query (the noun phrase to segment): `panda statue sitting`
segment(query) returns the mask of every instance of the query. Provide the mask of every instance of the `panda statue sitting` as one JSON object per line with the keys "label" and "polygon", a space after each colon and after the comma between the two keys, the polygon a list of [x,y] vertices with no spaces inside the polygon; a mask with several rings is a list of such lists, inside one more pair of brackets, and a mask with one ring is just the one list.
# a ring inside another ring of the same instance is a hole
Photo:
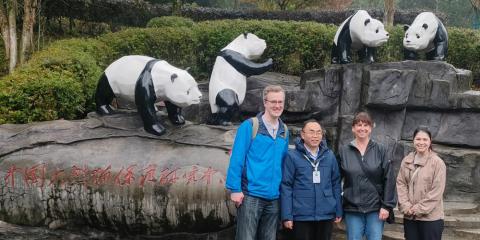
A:
{"label": "panda statue sitting", "polygon": [[335,35],[331,55],[331,63],[336,64],[344,64],[352,62],[352,58],[351,49],[358,50],[359,60],[365,63],[374,63],[375,49],[388,41],[389,37],[389,33],[385,31],[383,23],[373,18],[364,10],[359,10],[343,22],[338,29]]}
{"label": "panda statue sitting", "polygon": [[239,106],[243,103],[246,92],[246,81],[249,76],[262,74],[267,71],[272,67],[273,63],[272,58],[263,63],[256,63],[250,60],[258,59],[263,53],[266,48],[266,44],[264,40],[251,33],[243,33],[236,38],[225,47],[221,51],[217,57],[213,68],[209,83],[209,100],[212,113],[206,123],[213,125],[229,125],[234,114],[239,111]]}
{"label": "panda statue sitting", "polygon": [[156,115],[156,108],[154,104],[158,101],[164,101],[170,121],[177,126],[186,123],[181,113],[181,108],[194,104],[199,104],[202,95],[198,88],[197,84],[193,77],[185,70],[174,67],[165,61],[146,56],[132,55],[130,56],[125,56],[115,61],[108,66],[100,78],[97,87],[95,96],[96,110],[100,115],[111,115],[113,111],[110,105],[114,97],[130,102],[135,102],[139,114],[143,120],[144,128],[147,132],[157,135],[161,135],[165,133],[166,129],[159,120]]}
{"label": "panda statue sitting", "polygon": [[414,19],[413,23],[409,26],[408,25],[404,27],[405,31],[405,35],[403,40],[404,52],[404,60],[418,60],[418,53],[426,53],[426,60],[435,60],[444,61],[447,56],[448,46],[448,35],[446,29],[440,20],[431,12],[422,12]]}

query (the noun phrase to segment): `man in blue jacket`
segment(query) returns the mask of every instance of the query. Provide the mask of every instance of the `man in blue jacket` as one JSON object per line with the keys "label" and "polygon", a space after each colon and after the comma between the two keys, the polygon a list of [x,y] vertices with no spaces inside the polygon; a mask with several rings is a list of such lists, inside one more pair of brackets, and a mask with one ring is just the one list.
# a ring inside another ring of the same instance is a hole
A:
{"label": "man in blue jacket", "polygon": [[284,110],[285,92],[280,86],[267,86],[263,92],[263,96],[265,111],[260,113],[254,118],[244,121],[238,128],[233,147],[227,174],[226,187],[231,193],[230,197],[237,207],[237,218],[236,239],[243,240],[275,240],[279,216],[279,187],[282,175],[281,170],[282,160],[288,150],[288,129],[279,118]]}
{"label": "man in blue jacket", "polygon": [[330,240],[333,226],[333,222],[340,222],[343,214],[341,200],[341,178],[337,161],[332,151],[326,146],[326,142],[322,140],[323,131],[320,124],[314,120],[310,120],[305,123],[301,132],[301,138],[297,138],[295,142],[295,149],[289,151],[283,162],[283,175],[281,185],[281,218],[285,228],[294,230],[294,235],[296,240]]}

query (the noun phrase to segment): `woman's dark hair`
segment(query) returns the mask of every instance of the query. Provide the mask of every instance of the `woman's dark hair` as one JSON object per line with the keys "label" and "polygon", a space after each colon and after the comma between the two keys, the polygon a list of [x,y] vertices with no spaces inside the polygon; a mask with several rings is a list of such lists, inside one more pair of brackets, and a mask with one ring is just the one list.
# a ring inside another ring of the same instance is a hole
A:
{"label": "woman's dark hair", "polygon": [[[429,137],[430,141],[432,141],[431,133],[426,126],[420,126],[418,127],[414,130],[413,137],[414,140],[416,136],[419,132],[423,132],[426,133]],[[431,143],[429,149],[432,150],[433,150],[432,145]]]}
{"label": "woman's dark hair", "polygon": [[370,115],[366,112],[358,112],[355,116],[352,123],[352,126],[356,125],[358,123],[362,122],[372,127],[373,127],[373,121]]}

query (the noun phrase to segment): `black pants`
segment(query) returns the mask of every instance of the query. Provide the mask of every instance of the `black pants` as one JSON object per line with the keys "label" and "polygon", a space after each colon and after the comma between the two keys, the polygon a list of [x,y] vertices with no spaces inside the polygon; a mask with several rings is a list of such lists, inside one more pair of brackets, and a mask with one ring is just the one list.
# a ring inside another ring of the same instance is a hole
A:
{"label": "black pants", "polygon": [[331,238],[333,226],[333,220],[326,220],[322,221],[294,221],[293,227],[294,233],[294,240],[330,240]]}
{"label": "black pants", "polygon": [[429,221],[425,221],[411,220],[404,219],[404,223],[405,239],[408,240],[441,240],[444,226],[444,220]]}

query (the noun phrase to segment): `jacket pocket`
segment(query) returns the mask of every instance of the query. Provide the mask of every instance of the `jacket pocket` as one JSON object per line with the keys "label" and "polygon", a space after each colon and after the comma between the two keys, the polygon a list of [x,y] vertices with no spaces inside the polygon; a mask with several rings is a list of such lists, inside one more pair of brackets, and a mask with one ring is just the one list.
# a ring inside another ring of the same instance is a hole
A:
{"label": "jacket pocket", "polygon": [[302,197],[294,196],[293,201],[293,210],[292,212],[294,216],[313,216],[314,212],[314,198],[308,197]]}
{"label": "jacket pocket", "polygon": [[330,213],[335,212],[336,203],[336,199],[334,197],[332,189],[324,189],[323,192],[324,196],[326,200],[325,205],[325,207],[323,207],[325,213]]}

